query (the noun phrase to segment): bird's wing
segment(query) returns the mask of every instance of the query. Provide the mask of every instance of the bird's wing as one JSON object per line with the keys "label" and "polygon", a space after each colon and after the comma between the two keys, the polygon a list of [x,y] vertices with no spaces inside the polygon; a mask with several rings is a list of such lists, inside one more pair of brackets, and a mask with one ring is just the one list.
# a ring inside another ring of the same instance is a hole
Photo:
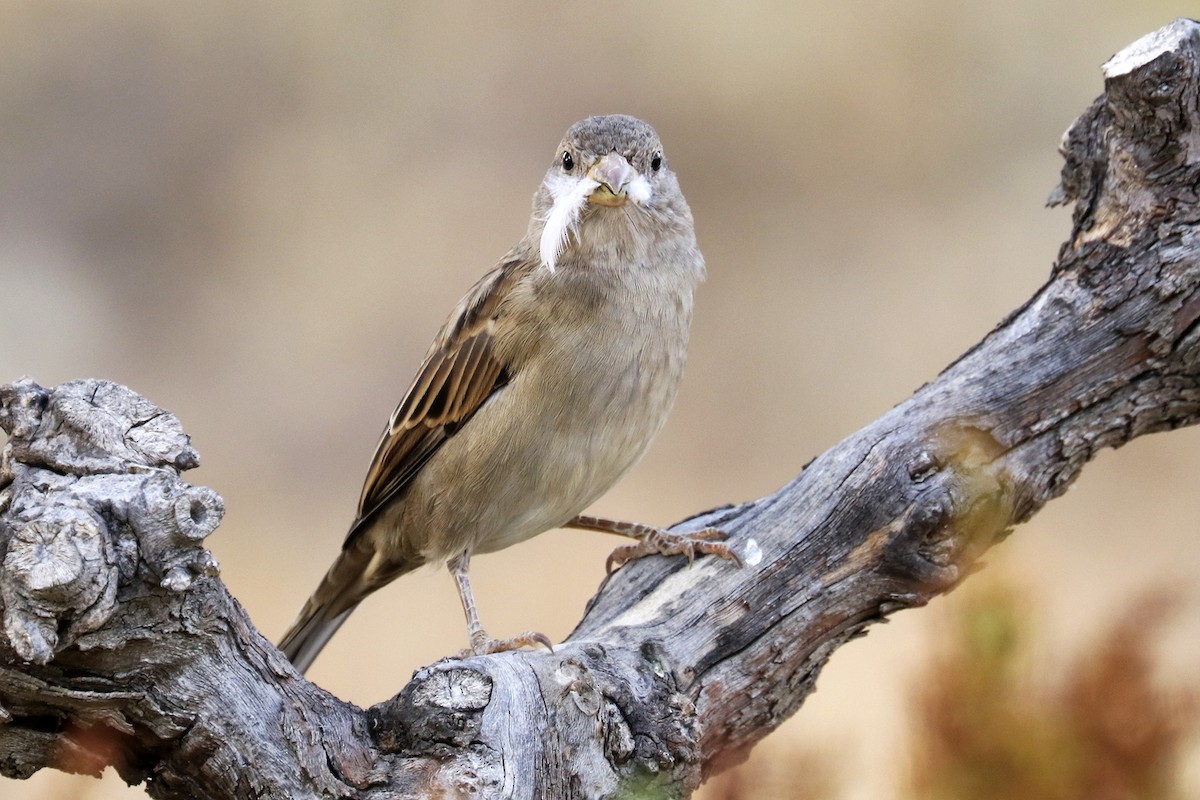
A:
{"label": "bird's wing", "polygon": [[410,387],[393,413],[374,454],[359,501],[358,514],[347,539],[347,545],[365,521],[408,484],[442,444],[468,421],[487,399],[506,384],[510,376],[507,367],[495,354],[493,332],[505,298],[530,265],[520,260],[506,260],[482,278],[461,301],[436,338]]}

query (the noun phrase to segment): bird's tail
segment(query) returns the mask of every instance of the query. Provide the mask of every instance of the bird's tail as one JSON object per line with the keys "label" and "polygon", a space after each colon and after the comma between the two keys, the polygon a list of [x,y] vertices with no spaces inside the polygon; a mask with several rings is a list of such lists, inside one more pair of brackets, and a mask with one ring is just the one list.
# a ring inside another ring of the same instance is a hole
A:
{"label": "bird's tail", "polygon": [[370,535],[356,535],[349,538],[341,552],[280,642],[279,648],[303,675],[329,640],[366,596],[397,577],[422,565],[421,559],[399,562],[386,558],[377,551]]}

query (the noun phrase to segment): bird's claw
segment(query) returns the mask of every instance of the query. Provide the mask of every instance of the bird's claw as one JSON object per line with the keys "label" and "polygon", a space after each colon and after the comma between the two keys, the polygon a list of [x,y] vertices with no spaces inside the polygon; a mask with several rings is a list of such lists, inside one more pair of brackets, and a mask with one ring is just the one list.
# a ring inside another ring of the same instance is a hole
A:
{"label": "bird's claw", "polygon": [[480,631],[478,635],[472,635],[470,647],[459,652],[456,657],[463,659],[541,645],[553,652],[553,646],[551,640],[542,633],[534,631],[527,631],[515,637],[504,639],[494,639],[487,637],[485,632]]}
{"label": "bird's claw", "polygon": [[640,535],[637,543],[619,547],[610,554],[606,562],[606,572],[610,574],[628,562],[650,555],[685,555],[690,565],[697,555],[715,555],[734,562],[739,567],[743,565],[741,559],[730,545],[723,542],[728,536],[724,531],[712,527],[688,533],[676,533],[656,528],[652,528]]}

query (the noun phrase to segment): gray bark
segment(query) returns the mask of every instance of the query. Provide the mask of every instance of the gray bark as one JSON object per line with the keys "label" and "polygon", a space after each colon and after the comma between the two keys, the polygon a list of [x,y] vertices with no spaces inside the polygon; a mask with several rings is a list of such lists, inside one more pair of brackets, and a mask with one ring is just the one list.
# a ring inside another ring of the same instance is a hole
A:
{"label": "gray bark", "polygon": [[1200,254],[1196,187],[1200,184],[1200,24],[1182,19],[1132,45],[1105,65],[1105,92],[1072,126],[1063,142],[1064,170],[1051,202],[1074,204],[1073,229],[1045,286],[984,339],[906,401],[816,459],[784,489],[756,501],[700,514],[677,528],[722,527],[747,563],[741,568],[720,559],[647,558],[625,566],[604,583],[568,641],[555,649],[440,661],[421,670],[395,698],[365,710],[341,701],[298,675],[229,595],[203,542],[223,515],[219,495],[180,478],[198,459],[177,419],[126,388],[102,381],[77,381],[47,390],[26,379],[0,389],[0,423],[10,435],[0,474],[0,773],[20,779],[44,767],[97,773],[107,764],[157,798],[495,797],[536,798],[687,797],[701,780],[735,761],[800,707],[831,652],[873,623],[951,589],[971,573],[978,556],[1068,487],[1095,452],[1144,434],[1192,424],[1200,413]]}

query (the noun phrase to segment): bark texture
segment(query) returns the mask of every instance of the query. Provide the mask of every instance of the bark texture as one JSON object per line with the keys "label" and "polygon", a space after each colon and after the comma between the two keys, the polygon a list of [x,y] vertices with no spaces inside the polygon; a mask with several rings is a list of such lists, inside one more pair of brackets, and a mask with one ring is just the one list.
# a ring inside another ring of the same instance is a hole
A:
{"label": "bark texture", "polygon": [[903,403],[816,459],[785,488],[751,503],[705,512],[677,527],[726,529],[746,564],[742,568],[718,559],[649,558],[627,565],[606,581],[568,641],[556,649],[441,661],[420,671],[395,698],[365,710],[341,701],[300,677],[230,597],[203,542],[223,516],[220,496],[179,477],[198,462],[178,419],[126,388],[103,381],[76,381],[48,390],[25,378],[0,389],[0,423],[10,435],[0,470],[0,774],[21,778],[45,767],[96,774],[107,764],[157,798],[550,798],[687,797],[705,776],[733,763],[801,706],[831,652],[875,621],[949,590],[968,575],[979,555],[1067,488],[1098,449],[1195,422],[1200,412],[1200,208],[1200,24],[1182,19],[1132,44],[1105,65],[1105,93],[1070,127],[1061,147],[1066,163],[1051,202],[1074,204],[1073,229],[1046,284],[987,337]]}

